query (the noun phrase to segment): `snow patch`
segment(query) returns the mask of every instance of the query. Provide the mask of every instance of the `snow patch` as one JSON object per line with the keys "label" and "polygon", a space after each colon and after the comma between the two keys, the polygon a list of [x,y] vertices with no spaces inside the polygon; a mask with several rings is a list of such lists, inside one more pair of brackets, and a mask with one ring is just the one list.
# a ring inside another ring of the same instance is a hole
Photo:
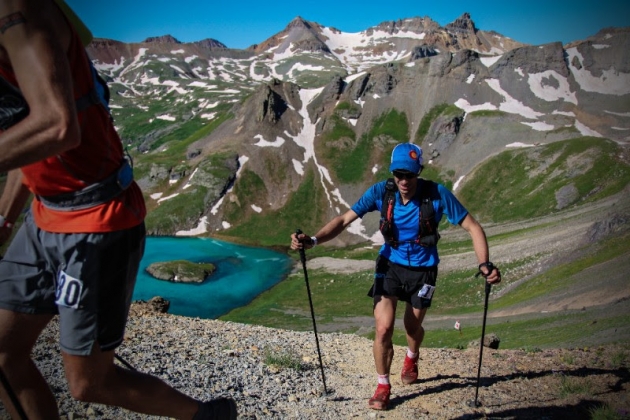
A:
{"label": "snow patch", "polygon": [[502,56],[500,54],[499,56],[487,57],[480,57],[480,61],[487,67],[489,67],[496,63]]}
{"label": "snow patch", "polygon": [[280,147],[285,141],[286,140],[278,136],[274,142],[270,142],[264,139],[262,135],[258,134],[258,135],[254,136],[254,139],[258,139],[259,141],[253,145],[263,147]]}
{"label": "snow patch", "polygon": [[[593,76],[584,66],[584,59],[576,47],[565,50],[568,57],[567,62],[569,63],[569,67],[581,89],[586,91],[620,96],[625,95],[630,93],[630,73],[623,73],[617,70],[613,67],[607,70],[603,70],[601,76],[597,77]],[[573,65],[575,59],[580,62],[581,68],[579,69]]]}
{"label": "snow patch", "polygon": [[193,236],[202,234],[207,232],[208,219],[207,216],[203,216],[199,221],[197,226],[194,228],[190,230],[184,231],[178,231],[174,234],[177,236]]}
{"label": "snow patch", "polygon": [[533,122],[535,123],[520,122],[523,124],[529,126],[533,129],[537,131],[550,131],[554,129],[555,128],[554,126],[544,122]]}

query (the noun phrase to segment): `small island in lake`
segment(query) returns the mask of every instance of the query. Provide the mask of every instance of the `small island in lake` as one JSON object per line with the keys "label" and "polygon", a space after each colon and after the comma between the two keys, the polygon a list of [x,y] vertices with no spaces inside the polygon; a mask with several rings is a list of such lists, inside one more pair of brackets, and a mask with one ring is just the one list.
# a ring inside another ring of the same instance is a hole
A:
{"label": "small island in lake", "polygon": [[150,264],[145,270],[156,279],[174,282],[189,283],[201,283],[207,278],[216,270],[216,266],[211,263],[196,263],[184,260],[175,260],[177,261],[159,262]]}

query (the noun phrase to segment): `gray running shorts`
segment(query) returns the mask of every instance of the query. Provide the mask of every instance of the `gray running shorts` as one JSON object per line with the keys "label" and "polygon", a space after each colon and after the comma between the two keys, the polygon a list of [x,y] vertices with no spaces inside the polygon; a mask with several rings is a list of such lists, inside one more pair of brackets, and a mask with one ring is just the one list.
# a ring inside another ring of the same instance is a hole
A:
{"label": "gray running shorts", "polygon": [[28,314],[59,314],[60,336],[60,345],[63,351],[72,355],[90,355],[95,341],[104,352],[116,348],[122,341],[139,265],[144,252],[145,240],[145,228],[143,223],[130,229],[104,233],[80,233],[72,234],[50,233],[36,227],[29,212],[0,263],[0,308]]}
{"label": "gray running shorts", "polygon": [[381,296],[391,296],[396,297],[400,300],[410,303],[414,308],[421,309],[430,307],[436,284],[438,271],[437,267],[409,267],[396,264],[381,256],[379,256],[376,261],[374,283],[368,294],[369,296],[374,298],[376,305],[377,299]]}

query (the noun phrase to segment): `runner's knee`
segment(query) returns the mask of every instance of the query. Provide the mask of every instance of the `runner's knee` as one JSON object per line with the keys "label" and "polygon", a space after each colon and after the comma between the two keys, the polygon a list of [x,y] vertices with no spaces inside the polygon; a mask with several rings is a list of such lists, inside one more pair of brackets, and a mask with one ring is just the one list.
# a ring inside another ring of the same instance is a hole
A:
{"label": "runner's knee", "polygon": [[394,329],[394,325],[390,325],[386,323],[377,323],[375,327],[375,339],[376,339],[380,341],[386,341],[390,340],[393,335]]}

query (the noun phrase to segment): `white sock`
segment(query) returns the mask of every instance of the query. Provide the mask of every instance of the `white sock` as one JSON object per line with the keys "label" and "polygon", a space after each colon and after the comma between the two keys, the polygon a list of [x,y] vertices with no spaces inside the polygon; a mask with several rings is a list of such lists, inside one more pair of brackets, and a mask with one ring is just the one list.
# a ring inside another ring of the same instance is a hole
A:
{"label": "white sock", "polygon": [[407,357],[411,358],[412,359],[413,359],[418,356],[418,355],[417,351],[416,353],[411,352],[411,351],[408,347],[407,352]]}
{"label": "white sock", "polygon": [[389,377],[389,374],[381,375],[379,373],[378,378],[378,384],[390,385]]}

